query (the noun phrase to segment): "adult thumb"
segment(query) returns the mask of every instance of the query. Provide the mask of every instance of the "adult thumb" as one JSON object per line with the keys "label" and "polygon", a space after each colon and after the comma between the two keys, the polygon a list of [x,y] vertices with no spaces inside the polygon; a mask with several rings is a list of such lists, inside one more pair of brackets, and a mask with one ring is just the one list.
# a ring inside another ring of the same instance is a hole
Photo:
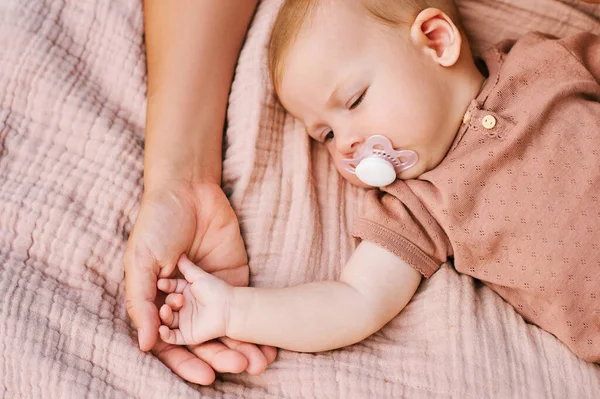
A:
{"label": "adult thumb", "polygon": [[127,251],[124,260],[125,274],[127,311],[138,331],[138,340],[139,346],[142,351],[148,351],[153,347],[158,338],[158,329],[160,325],[158,310],[154,302],[157,294],[157,287],[156,287],[158,267],[155,263],[153,257],[140,255],[139,252],[133,255]]}

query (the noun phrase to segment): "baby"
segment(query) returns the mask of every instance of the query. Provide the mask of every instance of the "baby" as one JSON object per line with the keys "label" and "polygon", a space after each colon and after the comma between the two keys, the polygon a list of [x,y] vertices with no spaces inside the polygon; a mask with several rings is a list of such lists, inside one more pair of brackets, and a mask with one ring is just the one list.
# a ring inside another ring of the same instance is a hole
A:
{"label": "baby", "polygon": [[195,344],[222,336],[304,352],[323,351],[353,344],[373,334],[400,312],[410,300],[423,277],[428,278],[446,261],[452,260],[456,269],[484,282],[512,305],[524,318],[556,336],[583,360],[600,362],[600,37],[585,33],[561,40],[532,33],[515,42],[509,40],[486,52],[476,65],[459,21],[457,11],[450,0],[288,0],[284,4],[276,20],[270,45],[269,66],[276,91],[283,106],[304,124],[309,135],[326,146],[342,176],[353,184],[371,188],[352,232],[361,241],[337,281],[317,282],[281,289],[235,288],[201,270],[183,256],[177,264],[186,279],[159,279],[157,287],[170,295],[161,310],[160,338],[171,344]]}

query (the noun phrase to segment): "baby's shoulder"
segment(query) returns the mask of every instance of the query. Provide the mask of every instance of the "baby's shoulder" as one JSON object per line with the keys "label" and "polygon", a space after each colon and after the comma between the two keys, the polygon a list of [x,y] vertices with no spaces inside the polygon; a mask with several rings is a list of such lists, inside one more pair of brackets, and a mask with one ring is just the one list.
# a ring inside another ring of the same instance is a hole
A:
{"label": "baby's shoulder", "polygon": [[[565,77],[577,75],[582,75],[577,73],[586,71],[596,75],[600,65],[600,36],[589,32],[582,32],[561,38],[541,32],[530,32],[516,41],[509,41],[499,44],[497,48],[505,59],[507,65],[514,65],[523,73],[528,73],[529,71],[548,72],[550,76],[561,80]],[[554,73],[559,70],[563,73]]]}

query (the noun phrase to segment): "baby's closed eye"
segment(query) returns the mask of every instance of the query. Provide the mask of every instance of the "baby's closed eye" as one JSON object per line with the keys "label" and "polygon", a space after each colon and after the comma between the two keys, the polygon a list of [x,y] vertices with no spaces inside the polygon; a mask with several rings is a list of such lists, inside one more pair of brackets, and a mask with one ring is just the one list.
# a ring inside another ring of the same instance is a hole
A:
{"label": "baby's closed eye", "polygon": [[364,89],[358,96],[351,97],[353,98],[349,101],[349,106],[347,105],[348,110],[353,110],[361,104],[365,97],[368,89]]}

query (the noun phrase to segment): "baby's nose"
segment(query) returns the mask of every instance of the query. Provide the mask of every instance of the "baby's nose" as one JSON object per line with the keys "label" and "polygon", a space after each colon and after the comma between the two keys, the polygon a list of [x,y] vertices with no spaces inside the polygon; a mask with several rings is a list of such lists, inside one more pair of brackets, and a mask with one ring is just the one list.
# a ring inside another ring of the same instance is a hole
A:
{"label": "baby's nose", "polygon": [[345,157],[349,157],[353,155],[360,147],[363,141],[359,136],[354,136],[346,135],[348,136],[340,135],[343,137],[336,137],[337,147],[338,151]]}

